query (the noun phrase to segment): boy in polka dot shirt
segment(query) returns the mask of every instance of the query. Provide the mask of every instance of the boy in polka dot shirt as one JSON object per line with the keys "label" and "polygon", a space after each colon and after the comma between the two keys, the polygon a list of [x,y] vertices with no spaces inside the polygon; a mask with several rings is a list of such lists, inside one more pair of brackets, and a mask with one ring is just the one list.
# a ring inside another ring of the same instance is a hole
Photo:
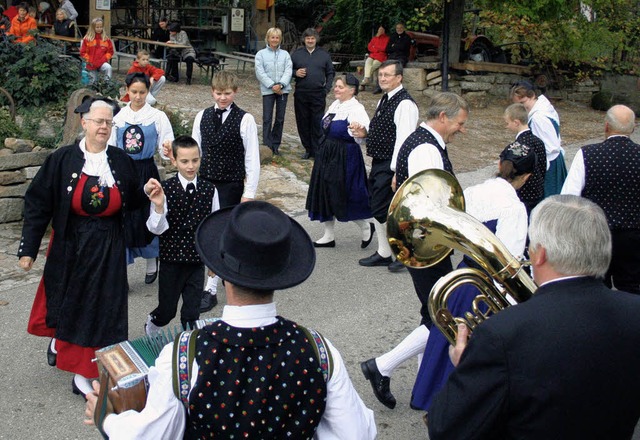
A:
{"label": "boy in polka dot shirt", "polygon": [[160,236],[160,257],[158,295],[158,305],[150,314],[145,325],[145,332],[151,336],[175,317],[180,296],[183,302],[180,314],[183,327],[193,327],[200,314],[201,291],[204,280],[204,268],[195,246],[195,233],[200,222],[209,214],[219,208],[218,194],[215,185],[203,179],[198,179],[201,157],[198,143],[190,136],[180,136],[172,142],[171,161],[178,170],[178,174],[162,183],[162,188],[155,189],[149,196],[152,203],[147,226],[152,233]]}

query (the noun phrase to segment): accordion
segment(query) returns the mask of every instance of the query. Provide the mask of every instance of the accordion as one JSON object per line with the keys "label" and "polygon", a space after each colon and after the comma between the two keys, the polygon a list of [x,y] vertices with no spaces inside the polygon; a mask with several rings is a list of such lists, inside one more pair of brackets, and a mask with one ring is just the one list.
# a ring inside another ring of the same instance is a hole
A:
{"label": "accordion", "polygon": [[[174,341],[183,330],[180,325],[172,329],[163,330],[152,336],[144,336],[136,339],[115,344],[96,351],[96,359],[98,363],[100,389],[94,415],[94,422],[106,439],[106,436],[102,429],[104,418],[111,413],[119,413],[129,410],[141,411],[145,407],[146,403],[148,384],[147,378],[150,367],[154,365],[157,358],[165,345]],[[196,321],[195,328],[199,329],[218,320],[220,318],[209,318]]]}

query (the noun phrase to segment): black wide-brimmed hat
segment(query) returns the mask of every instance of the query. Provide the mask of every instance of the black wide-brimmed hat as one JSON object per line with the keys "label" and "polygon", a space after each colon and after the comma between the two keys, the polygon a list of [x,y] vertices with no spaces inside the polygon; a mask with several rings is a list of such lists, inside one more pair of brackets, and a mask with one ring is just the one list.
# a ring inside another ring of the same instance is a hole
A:
{"label": "black wide-brimmed hat", "polygon": [[120,110],[119,104],[113,100],[108,98],[97,96],[96,97],[86,96],[78,107],[73,112],[82,115],[89,112],[92,104],[97,101],[103,101],[108,104],[112,107],[114,117]]}
{"label": "black wide-brimmed hat", "polygon": [[315,251],[311,239],[301,225],[271,204],[260,201],[251,201],[217,211],[207,216],[199,226],[196,232],[196,248],[204,264],[222,279],[242,287],[265,290],[276,290],[292,287],[301,283],[310,276],[315,265]]}

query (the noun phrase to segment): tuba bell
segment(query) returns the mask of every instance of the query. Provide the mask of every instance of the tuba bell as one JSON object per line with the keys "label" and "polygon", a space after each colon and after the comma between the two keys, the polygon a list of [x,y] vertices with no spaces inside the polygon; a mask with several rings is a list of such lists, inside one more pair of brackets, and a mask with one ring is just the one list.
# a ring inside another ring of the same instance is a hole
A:
{"label": "tuba bell", "polygon": [[[474,260],[484,271],[473,268],[458,269],[441,278],[434,286],[430,294],[428,307],[431,318],[451,344],[455,344],[458,323],[464,323],[472,330],[492,314],[504,309],[510,305],[507,294],[517,302],[523,302],[530,298],[537,287],[531,278],[522,270],[523,266],[494,234],[475,218],[464,212],[465,205],[463,191],[455,177],[446,171],[435,169],[429,169],[416,174],[404,182],[396,192],[388,210],[387,232],[390,245],[399,261],[411,268],[425,268],[435,265],[456,249]],[[449,299],[457,287],[469,282],[482,292],[473,300],[472,312],[467,312],[464,317],[453,317],[447,307]]]}

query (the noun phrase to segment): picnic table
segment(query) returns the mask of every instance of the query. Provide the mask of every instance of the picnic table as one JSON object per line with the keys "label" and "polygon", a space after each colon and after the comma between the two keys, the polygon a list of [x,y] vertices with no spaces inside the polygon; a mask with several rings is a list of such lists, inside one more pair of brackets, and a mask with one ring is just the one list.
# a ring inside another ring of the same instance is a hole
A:
{"label": "picnic table", "polygon": [[240,63],[243,63],[243,72],[245,71],[246,63],[255,64],[255,55],[246,53],[238,52],[233,52],[229,53],[214,51],[213,55],[219,58],[224,64],[227,59],[237,60],[237,70],[239,70]]}
{"label": "picnic table", "polygon": [[[164,70],[166,66],[167,56],[167,48],[184,49],[191,47],[191,46],[169,43],[129,36],[113,36],[112,39],[122,42],[116,52],[118,58],[117,67],[118,71],[120,67],[120,58],[128,58],[135,59],[137,50],[141,48],[147,49],[151,54],[150,46],[159,46],[163,47],[163,59],[150,58],[150,61],[159,63]],[[131,52],[126,52],[127,50],[131,50]]]}
{"label": "picnic table", "polygon": [[40,38],[44,38],[53,41],[57,41],[62,43],[61,46],[65,56],[67,51],[67,46],[72,46],[76,44],[81,44],[82,40],[81,38],[69,37],[52,34],[39,33],[37,36]]}

